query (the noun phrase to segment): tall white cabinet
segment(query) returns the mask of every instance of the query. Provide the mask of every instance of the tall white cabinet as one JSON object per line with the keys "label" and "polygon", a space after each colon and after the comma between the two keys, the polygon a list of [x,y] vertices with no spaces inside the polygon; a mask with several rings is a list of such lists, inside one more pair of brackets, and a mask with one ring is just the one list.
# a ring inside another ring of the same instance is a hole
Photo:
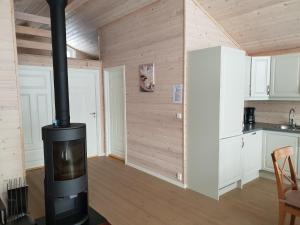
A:
{"label": "tall white cabinet", "polygon": [[215,47],[191,52],[188,54],[187,79],[187,133],[187,182],[189,188],[203,194],[216,199],[222,194],[227,187],[236,183],[241,179],[241,173],[240,169],[241,160],[244,98],[245,52],[235,49],[224,47]]}

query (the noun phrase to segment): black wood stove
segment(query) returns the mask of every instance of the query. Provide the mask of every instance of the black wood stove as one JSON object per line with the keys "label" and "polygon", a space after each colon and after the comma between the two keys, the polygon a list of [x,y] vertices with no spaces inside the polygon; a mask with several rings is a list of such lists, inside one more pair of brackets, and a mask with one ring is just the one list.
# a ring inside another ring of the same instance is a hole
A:
{"label": "black wood stove", "polygon": [[56,121],[53,125],[49,125],[42,128],[42,136],[44,144],[45,180],[44,179],[45,197],[45,218],[38,220],[36,224],[59,225],[104,224],[106,220],[89,207],[88,200],[87,152],[86,145],[86,125],[81,123],[70,123],[68,83],[68,73],[66,49],[65,8],[68,2],[67,0],[47,0],[50,8],[51,20],[52,43],[53,59],[54,81],[55,103]]}
{"label": "black wood stove", "polygon": [[64,224],[84,224],[88,219],[88,191],[86,141],[86,128],[85,124],[70,124],[69,100],[68,85],[68,72],[66,50],[65,8],[67,4],[68,0],[47,0],[50,8],[51,20],[52,42],[55,98],[56,120],[56,124],[42,127],[42,136],[44,144],[45,178],[44,184],[45,192],[45,199],[46,221],[47,225]]}
{"label": "black wood stove", "polygon": [[56,127],[51,125],[42,128],[43,139],[44,143],[45,171],[45,202],[46,218],[47,224],[84,224],[88,219],[88,186],[86,162],[86,129],[85,124],[71,124],[66,127]]}

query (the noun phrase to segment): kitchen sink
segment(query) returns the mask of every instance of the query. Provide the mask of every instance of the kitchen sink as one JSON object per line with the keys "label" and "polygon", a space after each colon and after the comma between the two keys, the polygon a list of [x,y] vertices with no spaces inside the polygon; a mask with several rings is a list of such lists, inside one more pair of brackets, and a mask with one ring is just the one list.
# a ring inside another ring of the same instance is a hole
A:
{"label": "kitchen sink", "polygon": [[278,126],[280,127],[279,128],[282,130],[287,130],[296,131],[300,131],[300,126],[293,127],[289,125],[283,124]]}
{"label": "kitchen sink", "polygon": [[291,129],[293,129],[288,125],[280,125],[280,129],[284,130]]}

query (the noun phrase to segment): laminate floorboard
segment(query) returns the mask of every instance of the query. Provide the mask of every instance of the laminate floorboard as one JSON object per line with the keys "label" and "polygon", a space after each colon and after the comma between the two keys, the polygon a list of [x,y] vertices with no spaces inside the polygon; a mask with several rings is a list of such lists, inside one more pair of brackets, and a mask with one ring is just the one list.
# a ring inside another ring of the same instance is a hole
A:
{"label": "laminate floorboard", "polygon": [[[192,191],[182,189],[166,182],[125,165],[120,161],[115,159],[104,157],[96,157],[88,160],[89,186],[89,197],[90,205],[109,220],[114,225],[277,225],[278,205],[277,200],[276,185],[274,181],[260,178],[244,186],[243,190],[237,189],[232,191],[224,195],[219,202]],[[44,173],[43,169],[32,170],[27,172],[27,178],[29,186],[29,210],[34,219],[44,215],[43,184]],[[296,224],[300,225],[300,217]]]}

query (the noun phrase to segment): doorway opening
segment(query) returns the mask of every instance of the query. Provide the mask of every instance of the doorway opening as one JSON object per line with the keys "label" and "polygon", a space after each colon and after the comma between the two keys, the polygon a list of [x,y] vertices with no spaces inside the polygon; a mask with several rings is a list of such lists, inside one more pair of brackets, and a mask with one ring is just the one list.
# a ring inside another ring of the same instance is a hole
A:
{"label": "doorway opening", "polygon": [[115,158],[123,160],[127,163],[127,137],[126,114],[126,96],[125,73],[125,66],[117,66],[119,67],[105,68],[104,71],[104,76],[105,108],[105,112],[106,152],[106,156],[111,156]]}

